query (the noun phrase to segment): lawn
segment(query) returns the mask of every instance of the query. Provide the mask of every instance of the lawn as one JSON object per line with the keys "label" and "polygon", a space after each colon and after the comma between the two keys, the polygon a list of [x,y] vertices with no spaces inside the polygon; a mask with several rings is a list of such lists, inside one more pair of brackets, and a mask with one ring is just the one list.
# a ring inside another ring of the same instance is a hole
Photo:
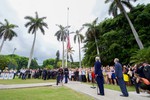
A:
{"label": "lawn", "polygon": [[[104,87],[108,89],[120,91],[120,87],[117,85],[105,84]],[[135,91],[135,87],[133,86],[127,86],[127,90],[130,91]]]}
{"label": "lawn", "polygon": [[[6,84],[4,85],[11,84],[24,84],[37,83],[43,83],[52,82],[56,82],[56,80],[52,79],[48,80],[36,79],[28,79],[24,80],[16,78],[17,79],[9,80],[0,80],[0,84]],[[104,84],[104,87],[108,89],[120,91],[120,87],[117,85],[108,84]],[[133,86],[127,86],[127,90],[130,91],[135,91],[135,87]],[[88,84],[92,86],[94,84],[89,83]],[[94,86],[97,86],[95,83]]]}
{"label": "lawn", "polygon": [[59,86],[57,87],[44,87],[28,88],[16,89],[12,89],[0,90],[0,100],[93,100],[95,99],[87,95],[85,95],[81,93],[79,93],[68,88],[63,86]]}
{"label": "lawn", "polygon": [[0,84],[5,84],[3,85],[12,84],[24,84],[37,83],[43,83],[52,82],[56,82],[56,80],[52,79],[48,80],[36,79],[28,79],[24,80],[16,78],[17,79],[7,80],[0,80]]}

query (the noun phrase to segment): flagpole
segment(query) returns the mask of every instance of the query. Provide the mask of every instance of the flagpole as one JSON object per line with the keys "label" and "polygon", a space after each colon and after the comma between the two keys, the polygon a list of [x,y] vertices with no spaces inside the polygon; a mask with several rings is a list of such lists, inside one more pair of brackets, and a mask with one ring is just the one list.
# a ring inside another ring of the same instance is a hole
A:
{"label": "flagpole", "polygon": [[67,9],[67,33],[66,46],[66,63],[65,67],[69,67],[67,66],[68,54],[68,44],[69,40],[68,42],[69,30],[68,31],[69,22],[69,6]]}

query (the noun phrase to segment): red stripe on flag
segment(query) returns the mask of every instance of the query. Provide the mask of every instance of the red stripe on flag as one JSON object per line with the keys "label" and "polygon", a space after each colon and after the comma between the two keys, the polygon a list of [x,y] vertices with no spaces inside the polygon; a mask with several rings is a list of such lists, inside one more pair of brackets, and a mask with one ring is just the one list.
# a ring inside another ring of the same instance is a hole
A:
{"label": "red stripe on flag", "polygon": [[67,49],[70,49],[71,48],[70,39],[68,35],[67,39],[68,41],[67,45]]}

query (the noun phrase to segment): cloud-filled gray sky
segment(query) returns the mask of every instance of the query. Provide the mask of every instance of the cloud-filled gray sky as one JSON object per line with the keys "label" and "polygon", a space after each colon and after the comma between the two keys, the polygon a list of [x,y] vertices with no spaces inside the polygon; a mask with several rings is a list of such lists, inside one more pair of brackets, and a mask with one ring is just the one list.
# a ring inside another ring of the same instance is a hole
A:
{"label": "cloud-filled gray sky", "polygon": [[[99,18],[99,22],[103,20],[107,17],[109,17],[108,12],[109,4],[105,4],[104,1],[106,0],[0,0],[0,22],[4,23],[4,19],[6,19],[11,23],[15,24],[19,26],[19,28],[16,28],[15,31],[17,33],[18,37],[14,37],[12,41],[6,41],[3,46],[1,53],[2,54],[12,54],[12,53],[15,47],[16,49],[15,54],[23,56],[29,57],[30,52],[33,40],[33,35],[29,34],[28,33],[27,28],[25,28],[24,24],[28,21],[23,18],[26,16],[35,16],[35,12],[37,11],[39,15],[39,17],[46,17],[48,18],[44,21],[48,24],[49,29],[45,29],[45,35],[43,35],[38,30],[36,41],[33,58],[34,57],[38,58],[38,63],[40,64],[46,59],[51,58],[55,58],[56,56],[56,51],[59,50],[60,52],[60,56],[61,58],[62,50],[62,43],[57,41],[56,37],[54,35],[59,28],[55,25],[57,24],[65,26],[67,25],[67,9],[69,6],[69,18],[68,16],[69,23],[70,27],[71,25],[70,31],[75,31],[81,28],[82,24],[91,22],[97,17]],[[71,42],[71,46],[75,51],[73,57],[75,61],[78,61],[78,44],[74,44],[73,39],[74,34],[71,34],[70,37]],[[149,0],[138,0],[138,2],[132,4],[144,3],[146,4],[150,2]],[[81,32],[84,36],[84,34],[86,30],[85,29]],[[0,43],[1,45],[2,40],[1,38]],[[83,51],[82,53],[82,58],[83,56]]]}

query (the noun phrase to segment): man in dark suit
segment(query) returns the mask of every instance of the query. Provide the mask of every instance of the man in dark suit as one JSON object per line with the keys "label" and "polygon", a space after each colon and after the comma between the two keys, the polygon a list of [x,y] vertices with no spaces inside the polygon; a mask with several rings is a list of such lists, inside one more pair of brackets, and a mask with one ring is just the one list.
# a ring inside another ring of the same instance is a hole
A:
{"label": "man in dark suit", "polygon": [[100,93],[97,95],[104,95],[104,80],[102,72],[100,58],[98,57],[95,58],[96,61],[94,65],[95,69],[95,76],[97,83],[97,84],[99,88]]}
{"label": "man in dark suit", "polygon": [[67,67],[65,68],[64,69],[65,81],[65,83],[68,83],[69,71]]}
{"label": "man in dark suit", "polygon": [[43,80],[46,80],[47,78],[47,68],[44,68],[43,71]]}
{"label": "man in dark suit", "polygon": [[128,93],[126,87],[126,85],[123,78],[122,67],[123,66],[119,63],[119,59],[117,58],[114,59],[115,67],[115,74],[118,81],[118,85],[119,85],[121,90],[123,94],[124,95],[121,95],[119,96],[128,97]]}
{"label": "man in dark suit", "polygon": [[58,83],[62,83],[63,86],[62,79],[63,81],[63,68],[59,68],[57,72],[56,85],[58,85]]}

